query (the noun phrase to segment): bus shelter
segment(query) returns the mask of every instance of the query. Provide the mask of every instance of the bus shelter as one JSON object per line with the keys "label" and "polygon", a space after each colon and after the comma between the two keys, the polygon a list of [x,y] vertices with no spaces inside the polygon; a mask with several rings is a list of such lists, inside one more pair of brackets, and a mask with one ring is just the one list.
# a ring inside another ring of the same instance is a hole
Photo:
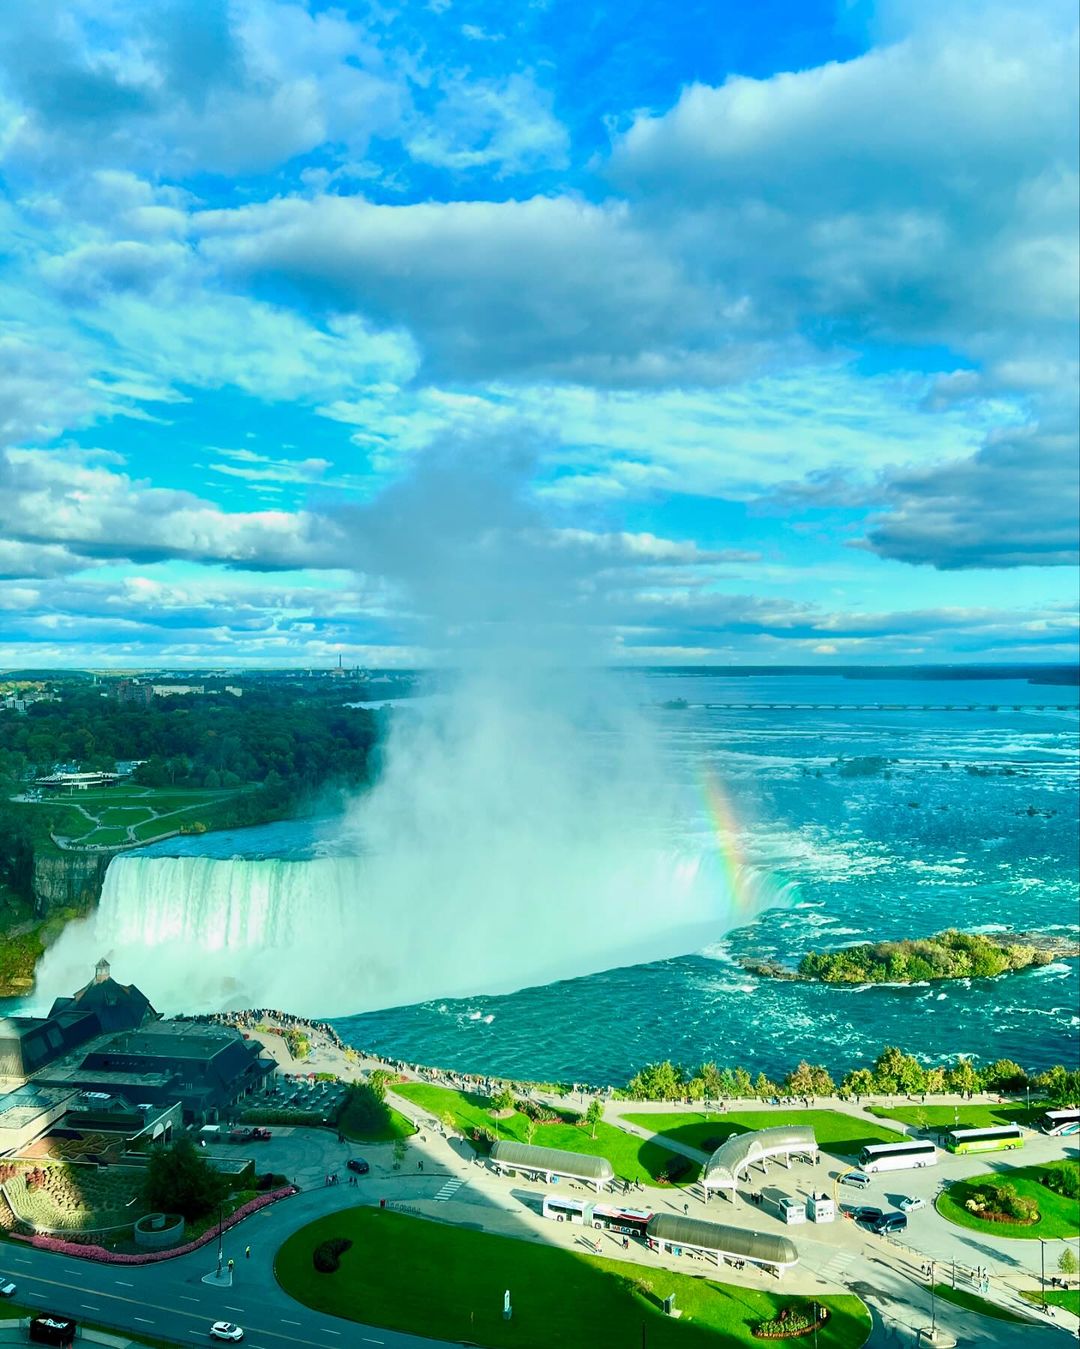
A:
{"label": "bus shelter", "polygon": [[489,1160],[497,1172],[520,1171],[551,1183],[562,1176],[592,1185],[598,1192],[615,1178],[611,1163],[606,1157],[583,1154],[506,1140],[496,1142],[491,1149]]}
{"label": "bus shelter", "polygon": [[733,1199],[739,1181],[752,1166],[759,1165],[764,1171],[767,1161],[779,1158],[788,1166],[793,1155],[816,1161],[819,1149],[812,1127],[794,1127],[778,1127],[732,1135],[712,1154],[701,1179],[707,1200],[713,1190],[727,1190]]}
{"label": "bus shelter", "polygon": [[736,1266],[746,1262],[765,1268],[779,1277],[799,1261],[795,1244],[783,1236],[759,1233],[699,1219],[669,1214],[660,1214],[651,1219],[645,1232],[651,1247],[678,1255],[685,1250],[713,1259],[718,1266],[723,1258]]}

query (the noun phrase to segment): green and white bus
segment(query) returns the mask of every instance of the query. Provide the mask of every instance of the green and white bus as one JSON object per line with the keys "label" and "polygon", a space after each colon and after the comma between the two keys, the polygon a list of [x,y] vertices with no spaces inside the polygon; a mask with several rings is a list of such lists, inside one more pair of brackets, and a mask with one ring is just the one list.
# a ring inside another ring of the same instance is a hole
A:
{"label": "green and white bus", "polygon": [[946,1131],[944,1135],[944,1146],[949,1152],[958,1154],[1019,1148],[1024,1145],[1024,1132],[1018,1125],[976,1128],[956,1128]]}

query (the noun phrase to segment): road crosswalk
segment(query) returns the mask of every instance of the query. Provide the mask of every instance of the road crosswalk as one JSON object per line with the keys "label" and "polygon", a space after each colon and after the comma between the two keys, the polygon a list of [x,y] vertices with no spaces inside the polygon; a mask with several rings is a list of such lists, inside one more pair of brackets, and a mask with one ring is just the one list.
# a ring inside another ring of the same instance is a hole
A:
{"label": "road crosswalk", "polygon": [[435,1202],[445,1202],[451,1199],[467,1182],[457,1178],[452,1178],[445,1182],[444,1184],[434,1197]]}

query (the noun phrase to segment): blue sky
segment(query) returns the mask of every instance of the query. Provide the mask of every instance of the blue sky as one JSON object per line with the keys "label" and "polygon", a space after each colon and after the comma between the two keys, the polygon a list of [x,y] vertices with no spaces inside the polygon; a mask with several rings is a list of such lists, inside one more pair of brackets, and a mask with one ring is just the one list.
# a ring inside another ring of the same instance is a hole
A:
{"label": "blue sky", "polygon": [[59,0],[19,8],[0,38],[0,659],[4,664],[109,666],[418,664],[525,622],[538,638],[621,663],[846,663],[1073,659],[1077,632],[1077,33],[1074,5],[864,0],[496,5],[469,0],[361,6],[280,0]]}

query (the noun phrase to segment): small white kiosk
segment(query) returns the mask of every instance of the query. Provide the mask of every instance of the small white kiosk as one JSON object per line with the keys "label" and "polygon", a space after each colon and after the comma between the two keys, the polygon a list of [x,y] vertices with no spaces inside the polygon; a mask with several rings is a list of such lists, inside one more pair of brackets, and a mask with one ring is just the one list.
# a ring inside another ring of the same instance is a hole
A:
{"label": "small white kiosk", "polygon": [[816,1223],[829,1222],[834,1221],[836,1216],[836,1206],[833,1198],[824,1193],[819,1194],[811,1194],[806,1201],[806,1215],[809,1220]]}

